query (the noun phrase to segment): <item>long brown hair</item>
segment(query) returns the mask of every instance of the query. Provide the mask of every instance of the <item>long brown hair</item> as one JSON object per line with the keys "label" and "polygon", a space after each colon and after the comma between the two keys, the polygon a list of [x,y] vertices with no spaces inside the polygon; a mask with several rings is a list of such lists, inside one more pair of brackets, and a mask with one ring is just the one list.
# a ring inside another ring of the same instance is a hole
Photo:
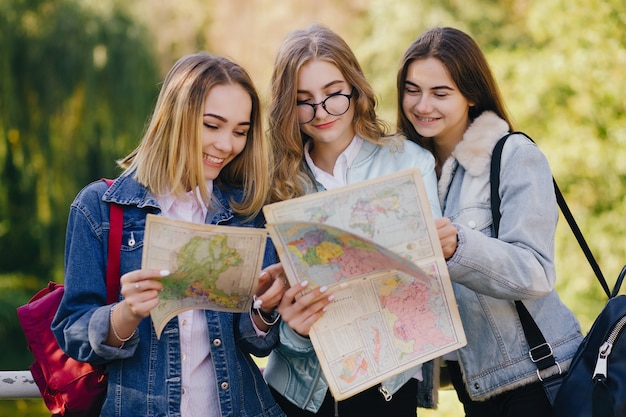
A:
{"label": "long brown hair", "polygon": [[221,170],[216,183],[242,187],[245,195],[244,200],[239,202],[231,201],[232,207],[238,213],[251,216],[258,213],[267,199],[270,184],[271,153],[263,131],[259,96],[248,73],[239,65],[227,59],[204,52],[183,56],[176,62],[165,78],[152,115],[138,147],[117,163],[153,193],[159,195],[170,193],[180,198],[188,191],[199,187],[201,197],[207,205],[211,203],[206,189],[202,163],[202,133],[204,102],[209,91],[216,85],[235,84],[242,86],[249,94],[252,102],[251,123],[244,149],[238,156]]}
{"label": "long brown hair", "polygon": [[469,115],[470,122],[487,110],[493,111],[513,128],[505,107],[500,91],[486,59],[480,48],[470,36],[460,30],[449,27],[436,27],[426,31],[408,47],[401,61],[397,77],[398,107],[398,127],[409,139],[418,144],[426,146],[422,137],[417,132],[403,111],[402,102],[408,68],[413,61],[434,58],[440,61],[445,67],[461,93],[469,101],[476,104],[470,108]]}

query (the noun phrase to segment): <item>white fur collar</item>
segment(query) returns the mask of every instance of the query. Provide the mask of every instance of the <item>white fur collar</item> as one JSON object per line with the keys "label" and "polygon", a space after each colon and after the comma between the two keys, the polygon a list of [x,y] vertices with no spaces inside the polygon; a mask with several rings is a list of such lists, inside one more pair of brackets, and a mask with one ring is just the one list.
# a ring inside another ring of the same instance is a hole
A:
{"label": "white fur collar", "polygon": [[464,167],[468,175],[477,177],[483,174],[489,168],[493,149],[497,141],[509,131],[509,127],[507,123],[491,111],[486,111],[473,121],[464,134],[462,139],[452,152],[450,157],[443,163],[441,174],[439,181],[439,194],[440,200],[445,197],[452,174],[455,159]]}
{"label": "white fur collar", "polygon": [[497,141],[509,131],[509,127],[507,123],[490,110],[480,115],[468,128],[463,136],[463,140],[459,142],[452,152],[452,156],[458,160],[468,173],[473,176],[481,176],[490,165],[492,151]]}

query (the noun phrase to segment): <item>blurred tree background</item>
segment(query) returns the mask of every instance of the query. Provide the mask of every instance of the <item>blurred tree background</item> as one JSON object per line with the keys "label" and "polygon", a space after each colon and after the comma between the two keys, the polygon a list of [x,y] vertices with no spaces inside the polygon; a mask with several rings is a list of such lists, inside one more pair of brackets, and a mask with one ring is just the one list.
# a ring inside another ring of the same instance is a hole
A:
{"label": "blurred tree background", "polygon": [[[550,161],[554,175],[611,286],[626,260],[626,249],[619,236],[625,236],[626,162],[626,4],[621,0],[500,0],[445,0],[438,2],[414,0],[320,0],[316,2],[255,0],[135,0],[0,0],[0,338],[5,341],[0,358],[0,370],[25,370],[31,361],[14,310],[49,280],[63,281],[63,251],[68,207],[76,193],[90,181],[120,174],[114,162],[135,147],[156,97],[162,76],[181,55],[203,49],[230,57],[250,71],[262,96],[266,99],[273,60],[280,41],[288,31],[321,21],[342,35],[354,49],[378,95],[381,115],[391,123],[395,123],[395,79],[398,62],[406,47],[425,29],[435,25],[455,26],[470,33],[483,48],[496,75],[517,128],[533,137]],[[558,290],[587,330],[607,299],[563,218],[556,239]],[[0,401],[0,415],[47,415],[38,400]],[[440,413],[420,411],[420,415],[459,416],[453,392],[442,392]]]}

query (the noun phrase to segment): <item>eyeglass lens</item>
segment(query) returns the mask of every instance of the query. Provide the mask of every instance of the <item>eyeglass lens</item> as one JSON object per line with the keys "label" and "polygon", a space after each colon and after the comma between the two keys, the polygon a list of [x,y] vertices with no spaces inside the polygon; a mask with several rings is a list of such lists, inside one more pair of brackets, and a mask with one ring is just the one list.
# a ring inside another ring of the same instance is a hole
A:
{"label": "eyeglass lens", "polygon": [[311,121],[315,118],[316,111],[318,106],[322,106],[327,113],[333,116],[340,116],[348,111],[350,104],[350,97],[352,96],[341,94],[335,94],[328,97],[321,102],[316,104],[310,103],[300,103],[297,105],[298,111],[298,119],[301,124],[307,123]]}

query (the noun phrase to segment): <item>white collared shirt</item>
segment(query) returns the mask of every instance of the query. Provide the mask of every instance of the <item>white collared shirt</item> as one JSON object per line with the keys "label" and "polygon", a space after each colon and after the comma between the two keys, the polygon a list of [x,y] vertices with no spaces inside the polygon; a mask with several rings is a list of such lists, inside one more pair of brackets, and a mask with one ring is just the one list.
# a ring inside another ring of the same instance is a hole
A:
{"label": "white collared shirt", "polygon": [[[204,310],[189,310],[178,315],[182,372],[181,417],[220,417],[218,391],[213,362],[210,354],[209,333]],[[168,195],[155,197],[162,210],[162,215],[169,218],[204,224],[208,210],[200,198],[200,194],[196,191],[198,198],[194,198],[194,192],[188,192],[189,199],[185,202]],[[207,181],[206,185],[210,195],[213,186],[212,181]]]}
{"label": "white collared shirt", "polygon": [[315,165],[309,153],[310,141],[304,147],[305,159],[315,178],[326,190],[330,190],[347,185],[347,171],[355,159],[362,146],[363,139],[356,134],[346,149],[337,157],[332,175],[321,169]]}

